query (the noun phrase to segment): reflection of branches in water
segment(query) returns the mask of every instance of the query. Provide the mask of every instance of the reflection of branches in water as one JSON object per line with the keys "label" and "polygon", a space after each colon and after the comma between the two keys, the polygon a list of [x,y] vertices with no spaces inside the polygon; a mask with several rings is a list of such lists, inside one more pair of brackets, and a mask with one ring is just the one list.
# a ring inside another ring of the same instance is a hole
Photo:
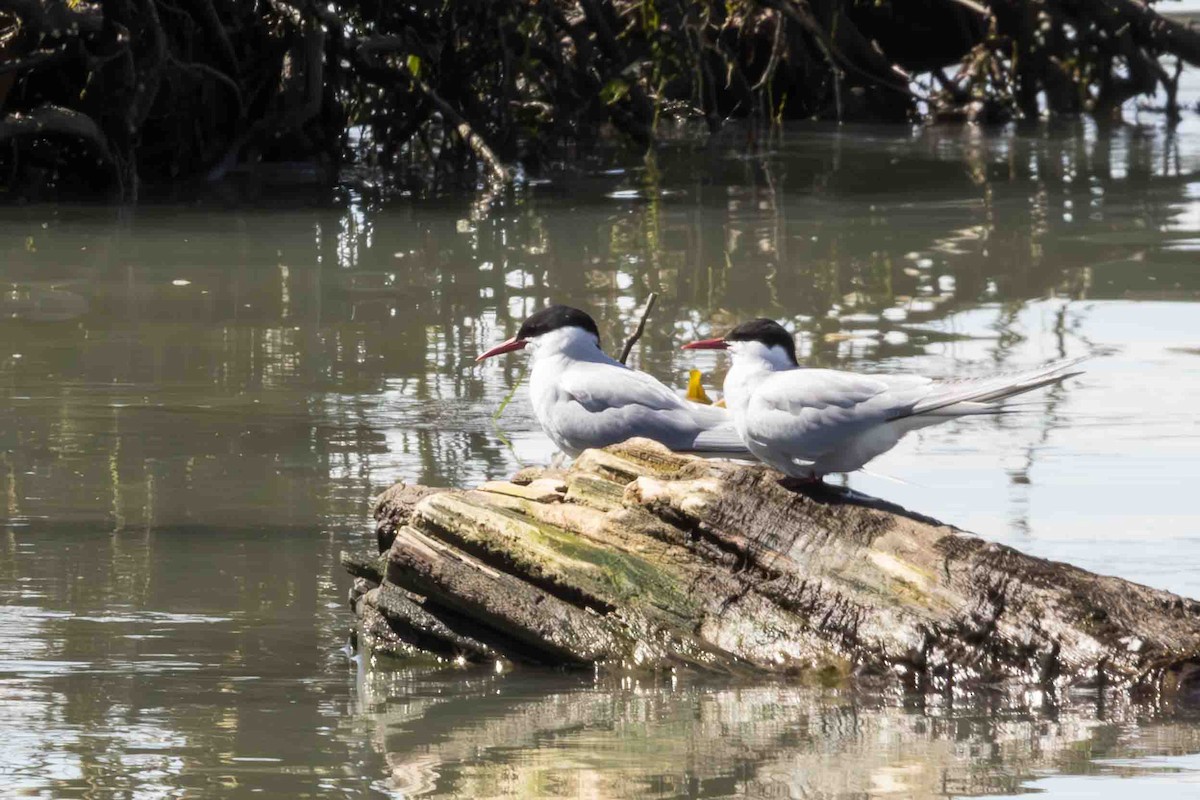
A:
{"label": "reflection of branches in water", "polygon": [[[1044,770],[1087,771],[1092,759],[1146,754],[1145,749],[1179,752],[1200,750],[1200,734],[1192,725],[1174,723],[1152,707],[1133,707],[1126,700],[1102,709],[1103,698],[1076,696],[1048,705],[1039,692],[1013,702],[985,695],[925,706],[901,698],[779,684],[727,687],[693,683],[686,677],[665,681],[612,677],[595,681],[559,675],[402,668],[363,673],[359,693],[370,702],[360,713],[379,732],[372,740],[385,753],[393,789],[404,791],[435,784],[446,795],[503,797],[581,794],[582,786],[598,796],[675,796],[687,785],[692,793],[749,796],[864,796],[884,787],[907,798],[1017,791],[1021,782]],[[1124,724],[1133,718],[1145,725],[1135,737],[1127,737]],[[986,754],[987,768],[980,767],[979,755]]]}
{"label": "reflection of branches in water", "polygon": [[[1024,302],[1010,302],[1001,305],[997,321],[990,327],[997,332],[997,343],[991,354],[995,371],[1002,372],[1006,369],[1014,347],[1026,338],[1017,331],[1020,313],[1025,306]],[[1013,509],[1010,524],[1013,528],[1027,535],[1030,529],[1028,519],[1029,501],[1028,477],[1026,472],[1010,473],[1010,500]],[[1005,414],[995,418],[995,426],[1015,432],[1025,427],[1025,420],[1013,420],[1011,426]],[[1027,456],[1032,457],[1032,453],[1028,451]]]}
{"label": "reflection of branches in water", "polygon": [[[500,473],[512,463],[472,413],[484,421],[515,380],[519,358],[475,369],[472,356],[512,332],[528,312],[550,300],[573,301],[594,311],[608,345],[623,338],[639,298],[661,288],[660,306],[639,350],[642,366],[668,380],[679,362],[670,321],[688,319],[721,327],[751,315],[791,316],[815,363],[915,355],[942,336],[924,325],[993,298],[1002,304],[1000,362],[1010,358],[1015,315],[1026,300],[1060,292],[1067,297],[1123,291],[1119,271],[1102,287],[1089,285],[1089,268],[1146,250],[1187,198],[1178,155],[1161,156],[1177,142],[1125,132],[999,139],[928,130],[914,140],[805,135],[749,158],[721,158],[719,151],[698,171],[694,151],[665,150],[635,178],[651,202],[619,205],[605,195],[628,178],[589,177],[493,199],[471,210],[449,199],[440,207],[396,207],[356,193],[342,209],[203,218],[187,230],[187,252],[164,272],[142,233],[160,222],[153,214],[102,221],[83,238],[33,214],[16,220],[0,243],[6,278],[19,286],[69,275],[80,312],[74,323],[37,331],[19,323],[25,307],[8,300],[18,322],[0,322],[13,352],[38,351],[65,380],[135,386],[197,385],[216,411],[194,413],[194,424],[214,435],[194,445],[201,458],[238,450],[241,422],[259,426],[247,441],[308,469],[336,471],[367,494],[369,473],[408,461],[387,459],[387,433],[402,425],[429,482],[464,480],[466,461]],[[168,472],[163,441],[126,436],[116,460],[120,489],[106,481],[107,508],[142,509],[150,472],[161,504],[174,492]],[[87,396],[66,396],[61,416],[30,419],[29,441],[52,442],[87,422]],[[18,497],[57,495],[35,469],[17,468]],[[275,405],[249,414],[234,403],[237,396],[270,398]],[[470,436],[482,436],[478,455],[460,449]],[[439,436],[462,437],[454,446],[433,444]],[[330,395],[359,397],[360,404],[335,402]],[[464,417],[443,416],[446,406],[460,408]],[[1136,243],[1114,235],[1138,230]],[[917,175],[922,194],[910,195]]]}
{"label": "reflection of branches in water", "polygon": [[764,181],[766,201],[770,214],[770,233],[763,246],[764,251],[774,254],[774,261],[769,266],[767,272],[767,282],[768,296],[772,306],[777,308],[781,305],[778,284],[778,275],[782,266],[787,260],[788,251],[784,220],[786,214],[782,193],[777,185],[774,175],[774,167],[770,159],[763,159],[759,164]]}
{"label": "reflection of branches in water", "polygon": [[[1045,389],[1043,410],[1038,416],[1038,436],[1026,444],[1022,467],[1009,472],[1011,490],[1021,496],[1013,498],[1014,515],[1010,520],[1012,527],[1028,536],[1032,529],[1029,517],[1030,509],[1030,477],[1035,465],[1037,454],[1043,450],[1053,433],[1063,426],[1065,421],[1059,413],[1060,406],[1066,401],[1067,390],[1060,382]],[[1067,343],[1070,326],[1068,322],[1071,303],[1063,302],[1055,314],[1054,334],[1058,358],[1066,358],[1068,350]],[[1080,314],[1073,323],[1076,328],[1083,322]]]}
{"label": "reflection of branches in water", "polygon": [[[6,661],[28,660],[28,666],[9,676],[4,714],[17,733],[4,758],[12,764],[12,746],[51,756],[64,770],[53,776],[18,769],[17,781],[37,775],[34,785],[55,796],[84,794],[100,785],[118,793],[126,786],[165,795],[179,789],[182,774],[211,773],[227,767],[232,730],[241,742],[274,741],[282,724],[290,730],[311,730],[337,719],[340,669],[322,669],[325,657],[343,658],[331,649],[345,629],[343,584],[332,579],[346,538],[270,525],[239,531],[223,526],[190,525],[152,532],[105,533],[102,524],[42,521],[6,540],[22,543],[9,549],[0,539],[0,577],[6,595],[24,585],[25,606],[8,606],[0,648]],[[243,680],[260,670],[305,677],[323,689],[282,695],[280,705],[264,716],[264,681]],[[274,744],[274,755],[314,770],[323,758],[336,770],[343,764],[331,753],[314,753],[309,740]],[[133,767],[109,755],[165,747],[191,753],[185,763],[173,756],[153,754]],[[93,733],[77,742],[69,732],[86,728]],[[13,774],[4,783],[13,789]]]}

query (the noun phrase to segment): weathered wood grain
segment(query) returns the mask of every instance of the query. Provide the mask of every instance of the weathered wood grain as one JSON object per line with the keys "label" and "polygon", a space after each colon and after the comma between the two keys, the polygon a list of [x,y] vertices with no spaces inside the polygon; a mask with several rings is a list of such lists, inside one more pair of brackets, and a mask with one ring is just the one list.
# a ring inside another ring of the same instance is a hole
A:
{"label": "weathered wood grain", "polygon": [[[520,483],[492,482],[475,491],[446,491],[414,486],[396,487],[379,500],[376,512],[387,567],[374,567],[369,558],[349,559],[346,566],[369,586],[373,568],[383,583],[355,602],[366,624],[389,624],[398,641],[441,656],[628,668],[688,667],[702,670],[791,673],[829,682],[855,676],[898,681],[913,691],[948,691],[965,686],[1024,685],[1110,687],[1143,691],[1191,691],[1200,681],[1200,602],[1026,555],[888,504],[834,489],[792,490],[767,468],[681,456],[648,441],[634,441],[581,455],[567,472],[525,472]],[[373,636],[392,652],[400,652],[386,636]]]}

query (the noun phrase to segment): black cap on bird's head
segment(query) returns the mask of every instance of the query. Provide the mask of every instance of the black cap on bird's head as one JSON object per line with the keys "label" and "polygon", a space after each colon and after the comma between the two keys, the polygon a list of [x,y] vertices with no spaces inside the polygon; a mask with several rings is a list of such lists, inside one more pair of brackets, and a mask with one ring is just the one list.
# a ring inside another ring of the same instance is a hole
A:
{"label": "black cap on bird's head", "polygon": [[559,304],[537,311],[526,319],[516,335],[477,357],[478,362],[499,354],[522,349],[533,339],[548,333],[568,327],[575,327],[592,334],[596,339],[598,345],[600,339],[598,327],[592,317],[582,310]]}
{"label": "black cap on bird's head", "polygon": [[790,357],[791,362],[798,365],[794,337],[784,327],[774,320],[766,318],[761,318],[739,324],[725,336],[726,341],[757,341],[768,347],[777,346],[781,347]]}
{"label": "black cap on bird's head", "polygon": [[527,340],[566,327],[577,327],[591,333],[599,340],[599,330],[593,318],[584,311],[564,305],[553,305],[536,312],[526,319],[520,328],[516,338]]}
{"label": "black cap on bird's head", "polygon": [[775,321],[767,318],[760,318],[739,324],[723,337],[697,341],[684,345],[682,349],[728,349],[730,342],[745,342],[756,341],[769,348],[777,345],[785,352],[793,365],[798,366],[794,337],[781,325]]}

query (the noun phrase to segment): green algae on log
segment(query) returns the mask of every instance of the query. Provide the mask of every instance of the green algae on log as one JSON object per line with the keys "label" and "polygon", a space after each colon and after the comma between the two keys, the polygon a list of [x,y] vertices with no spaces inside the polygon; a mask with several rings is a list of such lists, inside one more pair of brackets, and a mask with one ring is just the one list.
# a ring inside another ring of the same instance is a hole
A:
{"label": "green algae on log", "polygon": [[633,440],[602,450],[585,451],[567,471],[523,470],[510,482],[491,482],[469,492],[398,484],[380,496],[376,510],[379,555],[343,556],[356,581],[352,595],[363,646],[372,652],[627,669],[685,667],[726,673],[798,673],[824,682],[858,675],[896,680],[915,692],[1010,683],[1178,692],[1200,687],[1200,602],[1026,555],[888,504],[831,489],[793,492],[770,469],[675,454],[650,441]]}

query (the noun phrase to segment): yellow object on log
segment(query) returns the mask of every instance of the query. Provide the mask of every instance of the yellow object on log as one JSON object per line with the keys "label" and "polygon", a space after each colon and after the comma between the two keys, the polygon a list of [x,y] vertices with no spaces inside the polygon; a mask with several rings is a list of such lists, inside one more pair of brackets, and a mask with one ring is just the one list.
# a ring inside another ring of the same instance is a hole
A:
{"label": "yellow object on log", "polygon": [[691,401],[712,406],[713,402],[706,392],[702,384],[702,373],[698,370],[690,369],[686,398]]}

